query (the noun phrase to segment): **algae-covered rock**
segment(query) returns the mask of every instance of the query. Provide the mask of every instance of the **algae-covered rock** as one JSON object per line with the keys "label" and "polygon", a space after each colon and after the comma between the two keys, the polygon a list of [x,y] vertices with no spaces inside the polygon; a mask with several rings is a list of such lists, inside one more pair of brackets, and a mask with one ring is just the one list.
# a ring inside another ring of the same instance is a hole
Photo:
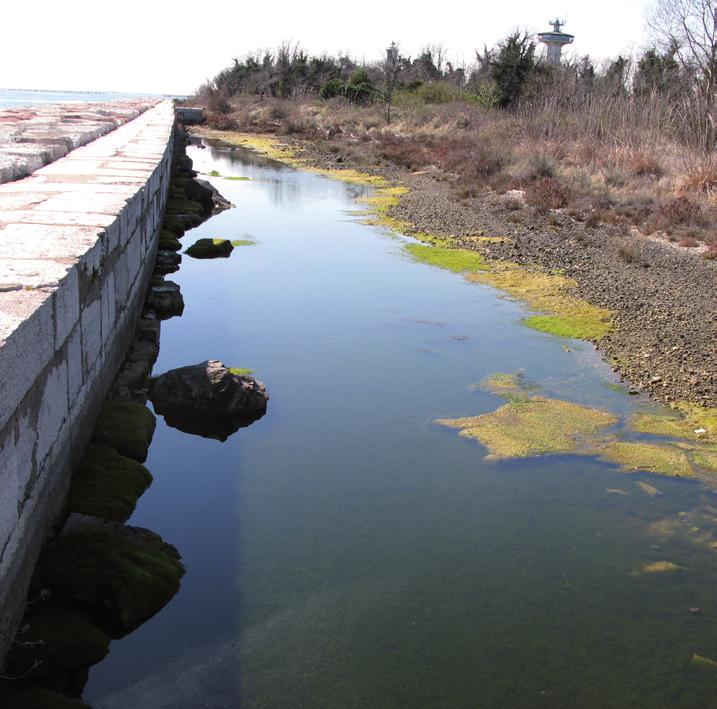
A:
{"label": "algae-covered rock", "polygon": [[223,441],[241,427],[248,425],[265,414],[269,398],[264,385],[240,369],[233,370],[216,360],[209,360],[205,362],[175,369],[152,379],[149,395],[156,412],[164,416],[168,424],[183,431]]}
{"label": "algae-covered rock", "polygon": [[33,604],[23,619],[14,642],[5,659],[4,673],[10,676],[31,679],[53,677],[93,665],[103,659],[109,651],[109,636],[93,623],[88,613],[77,608],[51,600]]}
{"label": "algae-covered rock", "polygon": [[569,402],[538,397],[508,403],[494,412],[474,417],[438,420],[437,424],[460,429],[460,435],[477,439],[489,449],[489,458],[495,459],[575,452],[585,445],[585,441],[595,437],[601,430],[616,423],[618,418],[610,412],[590,408]]}
{"label": "algae-covered rock", "polygon": [[36,570],[33,586],[40,589],[48,589],[53,597],[67,603],[75,604],[91,613],[93,620],[112,637],[120,637],[138,626],[161,609],[177,593],[184,570],[176,549],[162,540],[160,536],[146,529],[126,526],[99,518],[73,514],[68,520],[62,534],[47,547]]}
{"label": "algae-covered rock", "polygon": [[50,690],[39,688],[27,688],[4,699],[2,706],[6,709],[91,709],[91,706],[79,700],[69,698]]}
{"label": "algae-covered rock", "polygon": [[90,445],[72,480],[68,503],[68,511],[124,522],[131,516],[138,499],[152,482],[152,476],[146,468],[135,460],[119,454],[115,449],[106,446]]}
{"label": "algae-covered rock", "polygon": [[231,241],[226,239],[208,238],[203,238],[198,240],[186,250],[186,254],[194,258],[199,259],[225,258],[231,255],[234,247]]}
{"label": "algae-covered rock", "polygon": [[110,401],[105,404],[96,422],[93,437],[93,443],[112,447],[120,454],[141,462],[146,460],[147,453],[156,425],[155,417],[146,406],[132,401]]}

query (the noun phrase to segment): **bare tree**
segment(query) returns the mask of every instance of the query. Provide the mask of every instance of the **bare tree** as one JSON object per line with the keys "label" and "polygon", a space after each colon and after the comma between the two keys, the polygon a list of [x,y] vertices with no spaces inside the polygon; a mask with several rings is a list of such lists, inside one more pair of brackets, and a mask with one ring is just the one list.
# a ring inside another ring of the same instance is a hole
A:
{"label": "bare tree", "polygon": [[384,83],[382,95],[383,102],[384,114],[387,124],[390,124],[391,118],[391,112],[394,94],[398,84],[399,73],[400,69],[400,62],[399,49],[393,41],[387,49],[385,58],[381,64],[381,68]]}
{"label": "bare tree", "polygon": [[705,138],[705,149],[710,152],[714,149],[715,135],[715,89],[717,89],[717,3],[713,0],[657,0],[648,21],[657,41],[668,51],[673,51],[686,72],[694,78],[696,91],[704,112],[708,127]]}

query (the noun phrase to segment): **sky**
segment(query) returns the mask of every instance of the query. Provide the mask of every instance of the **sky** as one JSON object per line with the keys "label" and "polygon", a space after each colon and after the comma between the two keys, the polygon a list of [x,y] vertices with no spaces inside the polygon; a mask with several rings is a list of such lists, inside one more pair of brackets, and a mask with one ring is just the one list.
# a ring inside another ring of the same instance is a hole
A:
{"label": "sky", "polygon": [[82,0],[37,0],[29,6],[15,0],[8,0],[3,6],[2,60],[0,64],[0,87],[64,90],[97,90],[176,94],[190,93],[237,58],[255,49],[271,48],[286,40],[297,42],[310,53],[347,52],[355,58],[370,61],[380,58],[391,41],[397,42],[403,55],[414,56],[427,44],[442,44],[453,61],[472,63],[476,48],[493,45],[514,28],[545,32],[556,15],[567,22],[563,30],[575,35],[575,42],[566,54],[589,54],[598,60],[639,49],[647,44],[645,13],[652,0],[511,0],[484,0],[420,3],[415,0],[364,0],[360,4],[323,0],[212,0],[205,4],[192,0],[122,0],[110,3]]}

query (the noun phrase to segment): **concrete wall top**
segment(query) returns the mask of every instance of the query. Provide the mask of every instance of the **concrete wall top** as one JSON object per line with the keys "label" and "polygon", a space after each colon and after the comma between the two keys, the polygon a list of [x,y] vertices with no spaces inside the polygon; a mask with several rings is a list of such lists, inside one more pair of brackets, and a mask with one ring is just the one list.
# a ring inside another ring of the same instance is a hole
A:
{"label": "concrete wall top", "polygon": [[4,427],[43,367],[65,340],[78,316],[80,280],[97,274],[103,259],[117,247],[124,220],[130,223],[145,207],[145,193],[153,193],[161,177],[160,164],[166,153],[174,122],[173,103],[167,99],[107,135],[38,170],[30,177],[0,185],[0,431]]}
{"label": "concrete wall top", "polygon": [[128,100],[100,103],[52,104],[22,108],[11,108],[0,110],[0,183],[20,179],[49,163],[62,157],[71,151],[110,132],[135,118],[158,103],[156,99],[132,99]]}

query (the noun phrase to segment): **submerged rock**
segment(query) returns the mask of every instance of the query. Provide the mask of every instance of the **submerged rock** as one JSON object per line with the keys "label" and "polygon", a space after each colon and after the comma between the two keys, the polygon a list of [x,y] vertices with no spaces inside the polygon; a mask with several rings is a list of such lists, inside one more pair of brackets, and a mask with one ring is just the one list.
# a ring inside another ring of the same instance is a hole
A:
{"label": "submerged rock", "polygon": [[184,571],[178,551],[151,531],[85,515],[71,514],[60,536],[48,546],[38,566],[33,583],[34,589],[48,589],[55,599],[79,606],[90,613],[94,622],[112,637],[121,637],[137,627],[160,610],[178,591]]}
{"label": "submerged rock", "polygon": [[109,401],[103,408],[97,420],[93,434],[93,442],[113,448],[119,453],[140,462],[144,462],[154,431],[156,423],[154,415],[146,406],[132,401]]}
{"label": "submerged rock", "polygon": [[104,658],[109,650],[110,637],[92,622],[86,611],[51,600],[30,605],[29,611],[24,617],[14,643],[5,660],[4,673],[14,677],[21,676],[25,679],[36,679],[54,677],[91,666]]}
{"label": "submerged rock", "polygon": [[136,461],[120,454],[115,450],[106,446],[90,445],[72,480],[68,503],[69,511],[123,522],[127,520],[134,510],[138,499],[152,482],[152,476],[146,468]]}
{"label": "submerged rock", "polygon": [[223,441],[241,427],[246,426],[263,416],[266,412],[268,397],[265,386],[243,370],[232,370],[216,359],[176,369],[152,379],[149,395],[156,412],[164,416],[168,424],[183,431]]}
{"label": "submerged rock", "polygon": [[226,239],[221,239],[203,238],[198,240],[186,250],[186,254],[194,258],[200,259],[223,258],[229,257],[234,247],[231,241]]}

